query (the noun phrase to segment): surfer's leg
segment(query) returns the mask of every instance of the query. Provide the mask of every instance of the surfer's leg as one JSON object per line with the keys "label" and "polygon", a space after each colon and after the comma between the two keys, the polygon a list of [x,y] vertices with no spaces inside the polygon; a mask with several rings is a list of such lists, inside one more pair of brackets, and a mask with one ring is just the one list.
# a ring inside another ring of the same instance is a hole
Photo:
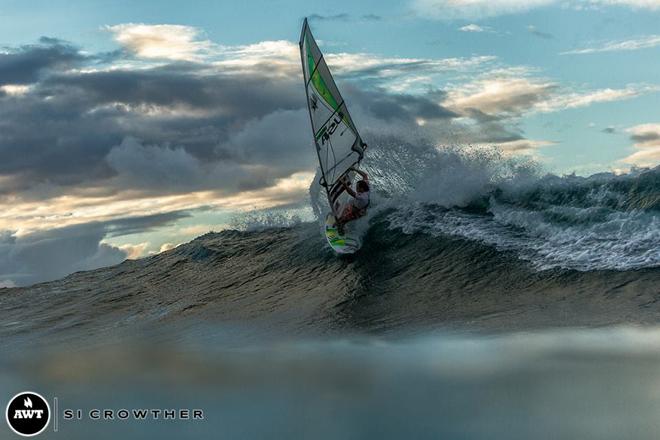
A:
{"label": "surfer's leg", "polygon": [[344,210],[341,216],[337,220],[337,230],[341,236],[344,234],[344,228],[345,224],[354,219],[354,213],[352,208],[349,204]]}

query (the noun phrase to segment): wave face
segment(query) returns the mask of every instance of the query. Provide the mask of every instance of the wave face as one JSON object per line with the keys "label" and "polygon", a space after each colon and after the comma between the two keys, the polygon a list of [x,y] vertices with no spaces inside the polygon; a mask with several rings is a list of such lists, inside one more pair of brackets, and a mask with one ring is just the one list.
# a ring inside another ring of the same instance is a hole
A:
{"label": "wave face", "polygon": [[254,231],[210,233],[177,248],[146,259],[125,262],[114,267],[75,274],[61,280],[28,287],[0,290],[0,301],[7,314],[0,335],[19,344],[25,337],[34,342],[80,334],[103,334],[108,330],[150,323],[173,322],[201,319],[249,328],[251,333],[265,338],[272,333],[300,336],[351,333],[406,333],[439,328],[507,330],[563,326],[593,326],[630,323],[644,324],[657,323],[660,269],[582,271],[558,269],[539,271],[519,258],[518,252],[504,252],[475,240],[416,232],[403,232],[389,221],[399,213],[386,211],[372,219],[360,252],[350,258],[338,258],[325,244],[315,223],[302,223],[295,227]]}

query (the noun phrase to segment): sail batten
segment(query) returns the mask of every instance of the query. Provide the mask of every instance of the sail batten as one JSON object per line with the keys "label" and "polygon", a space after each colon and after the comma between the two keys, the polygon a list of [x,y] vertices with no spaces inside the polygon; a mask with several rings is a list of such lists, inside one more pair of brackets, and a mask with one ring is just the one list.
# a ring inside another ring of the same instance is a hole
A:
{"label": "sail batten", "polygon": [[325,187],[330,205],[335,214],[348,197],[341,187],[340,178],[352,180],[353,174],[349,169],[360,163],[366,146],[363,142],[349,112],[346,104],[333,78],[324,58],[313,36],[305,19],[301,33],[300,46],[303,75],[313,136],[317,151],[322,178],[321,182]]}

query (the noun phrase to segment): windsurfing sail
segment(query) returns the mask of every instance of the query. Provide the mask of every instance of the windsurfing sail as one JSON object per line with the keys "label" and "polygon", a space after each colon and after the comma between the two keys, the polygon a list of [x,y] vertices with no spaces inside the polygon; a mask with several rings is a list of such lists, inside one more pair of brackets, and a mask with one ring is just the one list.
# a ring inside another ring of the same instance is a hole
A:
{"label": "windsurfing sail", "polygon": [[357,166],[363,157],[366,146],[362,140],[348,111],[347,106],[339,91],[322,54],[312,35],[306,18],[301,32],[300,45],[303,75],[311,124],[322,176],[319,183],[325,188],[331,208],[337,217],[341,214],[341,210],[348,197],[340,180],[347,179],[352,182],[354,174],[349,168]]}

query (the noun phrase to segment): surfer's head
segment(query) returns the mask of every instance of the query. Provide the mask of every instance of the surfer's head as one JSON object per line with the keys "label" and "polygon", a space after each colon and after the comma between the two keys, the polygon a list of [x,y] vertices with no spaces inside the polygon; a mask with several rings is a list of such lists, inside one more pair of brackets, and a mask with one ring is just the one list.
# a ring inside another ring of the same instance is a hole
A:
{"label": "surfer's head", "polygon": [[367,181],[361,180],[356,183],[356,190],[359,192],[368,192],[369,190],[369,185]]}

